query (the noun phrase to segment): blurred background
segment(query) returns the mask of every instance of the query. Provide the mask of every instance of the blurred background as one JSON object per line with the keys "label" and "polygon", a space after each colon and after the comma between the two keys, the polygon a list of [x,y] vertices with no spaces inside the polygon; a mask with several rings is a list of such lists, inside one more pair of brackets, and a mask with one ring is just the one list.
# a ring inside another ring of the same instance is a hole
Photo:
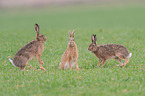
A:
{"label": "blurred background", "polygon": [[[14,42],[17,41],[19,45],[18,39],[19,41],[20,39],[24,41],[22,44],[24,46],[25,42],[29,42],[35,35],[34,28],[34,24],[37,23],[40,25],[41,31],[44,34],[50,37],[56,37],[56,33],[58,35],[60,31],[63,36],[60,35],[60,40],[66,40],[65,45],[68,39],[67,35],[68,37],[67,31],[75,29],[77,33],[76,38],[81,39],[77,37],[83,36],[85,36],[80,38],[82,39],[80,40],[86,40],[86,44],[85,49],[87,46],[87,44],[89,44],[90,36],[92,33],[100,35],[98,38],[103,38],[107,39],[103,42],[99,42],[103,44],[110,43],[116,43],[116,39],[117,43],[121,43],[122,38],[128,38],[126,37],[131,34],[137,37],[137,33],[141,32],[145,33],[145,32],[141,31],[136,31],[132,32],[132,30],[143,30],[145,27],[145,0],[0,0],[0,34],[1,32],[0,38],[9,38],[7,41],[9,40]],[[17,39],[11,38],[10,37],[10,36],[15,37],[17,37]],[[55,43],[59,42],[59,39],[57,39]],[[63,39],[64,34],[66,36],[65,39]],[[0,39],[1,41],[5,41],[4,39]],[[114,37],[114,40],[109,39]],[[121,38],[117,39],[119,35]],[[49,38],[50,42],[52,38]],[[30,34],[32,35],[28,35],[28,33]],[[109,35],[110,37],[107,36]]]}
{"label": "blurred background", "polygon": [[90,3],[101,4],[107,3],[105,4],[116,4],[116,3],[120,4],[124,4],[131,3],[129,4],[139,3],[137,4],[142,3],[144,3],[145,1],[143,0],[0,0],[0,7],[3,8],[16,8],[20,7],[18,8],[23,7],[37,7],[35,6],[40,7],[49,6],[47,5],[51,6],[56,5],[62,5],[77,4],[82,4],[86,3],[86,4]]}
{"label": "blurred background", "polygon": [[[136,23],[142,21],[141,18],[135,18],[139,16],[143,17],[144,15],[145,9],[144,11],[145,0],[0,0],[0,8],[1,24],[4,19],[6,19],[5,22],[8,20],[7,24],[8,23],[12,20],[13,23],[13,19],[16,23],[22,24],[21,23],[19,19],[20,18],[24,20],[25,23],[25,19],[29,22],[39,21],[38,19],[44,19],[40,21],[41,22],[42,21],[46,22],[53,21],[50,26],[54,24],[53,23],[62,25],[64,24],[59,24],[63,22],[67,24],[65,25],[70,25],[68,22],[74,23],[72,24],[71,25],[78,26],[82,26],[86,27],[87,26],[94,27],[94,25],[100,27],[110,26],[110,23],[112,23],[111,26],[116,26],[116,24],[121,27],[126,27],[126,25],[127,25],[131,27],[131,24],[133,28],[133,21],[136,20]],[[122,22],[126,20],[131,23],[128,24],[127,21],[125,24]],[[140,26],[145,26],[141,23],[139,23]],[[45,21],[44,18],[46,19],[46,15],[48,17]],[[41,15],[43,17],[38,17]],[[31,15],[32,16],[34,17],[32,19]],[[31,18],[31,21],[28,20]],[[5,23],[3,22],[2,26]],[[11,16],[11,18],[8,17]],[[119,25],[117,24],[120,23]]]}

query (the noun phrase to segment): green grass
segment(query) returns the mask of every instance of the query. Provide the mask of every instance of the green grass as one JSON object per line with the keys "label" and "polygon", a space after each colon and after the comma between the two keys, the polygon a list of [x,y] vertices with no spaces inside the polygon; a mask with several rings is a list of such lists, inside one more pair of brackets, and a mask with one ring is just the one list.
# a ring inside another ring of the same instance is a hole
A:
{"label": "green grass", "polygon": [[[115,96],[145,96],[145,30],[145,6],[133,6],[111,7],[81,6],[83,7],[74,7],[56,8],[52,9],[51,7],[47,9],[39,10],[34,9],[30,10],[15,10],[17,11],[0,10],[0,76],[0,96],[27,96],[53,96],[57,95],[62,96],[89,96],[93,95],[95,96],[100,95],[104,96],[108,95]],[[36,58],[29,61],[25,71],[20,71],[19,68],[15,68],[9,61],[8,58],[11,57],[12,58],[15,54],[22,46],[31,41],[35,39],[34,25],[37,22],[40,26],[40,32],[47,37],[47,41],[45,44],[45,49],[41,57],[45,64],[43,65],[47,71],[39,70],[38,62]],[[108,60],[103,68],[96,68],[98,61],[94,54],[88,51],[87,48],[91,42],[91,34],[97,34],[98,44],[105,44],[114,43],[121,44],[127,47],[129,51],[133,54],[130,61],[124,69],[116,66],[118,62],[114,60]],[[79,72],[70,70],[59,70],[58,67],[61,57],[67,46],[68,40],[68,30],[71,30],[76,29],[75,40],[78,47],[79,56],[78,60],[78,64],[81,70]],[[32,68],[28,68],[28,66],[32,66]]]}

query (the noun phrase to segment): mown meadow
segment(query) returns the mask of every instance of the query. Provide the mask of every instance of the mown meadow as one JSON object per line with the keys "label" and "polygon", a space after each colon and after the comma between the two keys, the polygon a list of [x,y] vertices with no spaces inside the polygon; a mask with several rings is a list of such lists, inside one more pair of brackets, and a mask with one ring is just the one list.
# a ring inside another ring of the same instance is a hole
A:
{"label": "mown meadow", "polygon": [[[107,96],[105,95],[113,96],[145,96],[145,6],[141,5],[117,6],[97,6],[93,5],[83,6],[75,6],[75,7],[71,5],[59,8],[50,7],[41,9],[37,8],[33,9],[23,9],[23,8],[15,10],[14,9],[8,10],[0,10],[0,96],[69,96]],[[127,47],[132,54],[130,61],[124,69],[116,66],[118,62],[112,59],[107,61],[103,68],[100,67],[96,68],[98,61],[94,54],[86,50],[91,42],[91,37],[92,33],[97,35],[98,45],[105,44],[114,43],[121,44]],[[9,62],[8,58],[12,58],[19,49],[27,43],[35,39],[36,34],[34,30],[34,24],[37,23],[40,25],[40,33],[44,34],[47,38],[47,42],[44,44],[45,48],[41,58],[44,62],[43,66],[47,70],[40,70],[37,59],[35,58],[28,62],[28,65],[26,66],[25,71],[20,71],[20,69],[15,67]],[[61,57],[67,46],[68,40],[68,30],[72,30],[75,29],[75,41],[78,47],[79,58],[78,59],[78,64],[80,68],[79,72],[71,70],[62,70],[58,69],[58,67]]]}

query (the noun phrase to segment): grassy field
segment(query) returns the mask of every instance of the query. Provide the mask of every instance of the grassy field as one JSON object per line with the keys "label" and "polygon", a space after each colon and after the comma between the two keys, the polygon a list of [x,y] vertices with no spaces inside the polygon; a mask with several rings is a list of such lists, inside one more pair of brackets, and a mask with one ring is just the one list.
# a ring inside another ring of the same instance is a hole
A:
{"label": "grassy field", "polygon": [[[107,96],[105,95],[114,96],[145,96],[145,6],[135,6],[103,7],[97,7],[94,5],[90,6],[83,6],[55,8],[46,8],[42,10],[38,9],[25,10],[21,9],[8,11],[9,10],[0,10],[0,76],[0,96],[55,96],[55,95],[62,96],[101,96]],[[44,34],[47,38],[47,42],[45,44],[45,49],[42,55],[42,59],[45,64],[43,65],[46,70],[47,71],[39,70],[38,62],[36,58],[29,61],[25,71],[20,71],[19,68],[15,68],[9,61],[8,58],[12,58],[19,49],[27,43],[35,39],[34,24],[37,22],[40,26],[40,33]],[[87,48],[91,42],[91,34],[97,34],[98,44],[104,44],[115,43],[125,45],[132,54],[130,61],[124,69],[116,66],[118,62],[114,60],[108,60],[103,68],[96,68],[98,61],[94,54],[88,51]],[[79,72],[70,70],[59,70],[58,67],[61,57],[67,46],[68,40],[68,30],[71,30],[76,29],[75,40],[78,47],[79,56],[78,60],[78,64],[81,70]]]}

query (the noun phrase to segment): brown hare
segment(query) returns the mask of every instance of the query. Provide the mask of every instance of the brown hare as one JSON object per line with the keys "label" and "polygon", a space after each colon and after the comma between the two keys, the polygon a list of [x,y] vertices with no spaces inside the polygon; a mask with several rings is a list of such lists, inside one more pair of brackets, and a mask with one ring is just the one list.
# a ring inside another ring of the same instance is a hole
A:
{"label": "brown hare", "polygon": [[61,61],[59,65],[59,68],[62,69],[72,69],[72,67],[74,71],[75,64],[78,71],[79,69],[77,62],[78,56],[77,46],[74,40],[75,31],[73,29],[72,35],[70,31],[68,32],[69,36],[69,40],[67,48],[64,53],[61,59]]}
{"label": "brown hare", "polygon": [[[105,61],[108,59],[114,58],[120,63],[120,67],[121,65],[123,69],[129,61],[129,59],[132,55],[132,53],[129,53],[129,52],[125,46],[118,44],[113,44],[101,45],[97,45],[97,42],[96,35],[93,34],[91,37],[92,43],[89,45],[88,50],[94,53],[95,54],[98,59],[99,57],[99,61],[97,65],[98,67],[102,61],[102,66],[101,66],[102,68],[105,64]],[[123,60],[126,62],[124,64],[120,61]],[[117,66],[119,66],[118,64]]]}
{"label": "brown hare", "polygon": [[30,60],[34,57],[37,57],[37,59],[39,62],[39,64],[40,68],[44,70],[43,66],[41,65],[44,63],[41,59],[41,57],[40,59],[42,53],[44,49],[44,43],[47,39],[43,34],[39,34],[39,25],[37,24],[35,24],[36,37],[35,40],[34,40],[27,44],[19,50],[17,52],[13,58],[14,59],[9,58],[10,62],[16,67],[18,67],[22,70],[24,70],[29,60]]}

